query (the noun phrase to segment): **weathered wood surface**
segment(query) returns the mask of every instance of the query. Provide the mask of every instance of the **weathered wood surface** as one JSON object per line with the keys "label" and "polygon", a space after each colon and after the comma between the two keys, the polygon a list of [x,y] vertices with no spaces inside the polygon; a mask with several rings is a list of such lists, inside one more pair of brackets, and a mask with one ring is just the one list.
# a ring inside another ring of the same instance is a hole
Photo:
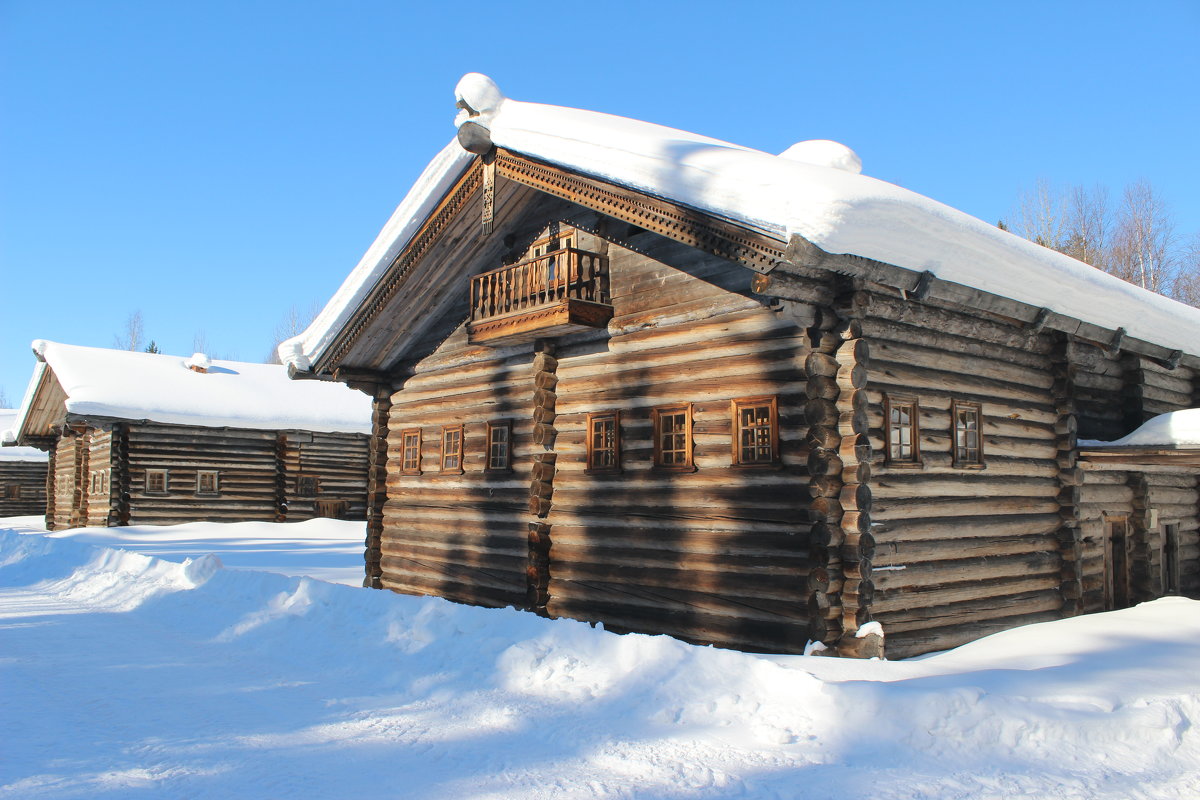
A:
{"label": "weathered wood surface", "polygon": [[0,458],[0,517],[46,514],[46,510],[48,461],[22,461]]}

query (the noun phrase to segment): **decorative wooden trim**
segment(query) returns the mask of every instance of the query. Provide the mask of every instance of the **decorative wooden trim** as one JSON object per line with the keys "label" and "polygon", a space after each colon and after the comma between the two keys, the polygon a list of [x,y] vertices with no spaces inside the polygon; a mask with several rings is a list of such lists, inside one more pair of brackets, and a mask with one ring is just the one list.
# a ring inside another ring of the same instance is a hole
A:
{"label": "decorative wooden trim", "polygon": [[[609,411],[588,413],[586,417],[585,437],[586,443],[586,473],[593,474],[612,474],[621,472],[621,412],[617,410]],[[595,448],[595,426],[599,423],[611,422],[613,427],[613,448]],[[598,464],[600,454],[611,451],[612,455],[612,464]]]}
{"label": "decorative wooden trim", "polygon": [[[951,441],[952,463],[955,468],[964,469],[982,469],[986,468],[983,433],[983,412],[981,403],[956,399],[951,400]],[[971,412],[975,413],[976,456],[972,458],[963,452],[970,447],[960,447],[959,440],[959,411]]]}
{"label": "decorative wooden trim", "polygon": [[364,301],[359,310],[339,334],[327,351],[313,366],[313,371],[339,363],[353,347],[359,336],[381,313],[405,284],[409,272],[427,252],[483,185],[483,162],[476,159],[401,252],[395,258],[380,281]]}
{"label": "decorative wooden trim", "polygon": [[[673,472],[695,472],[694,455],[693,426],[694,403],[684,403],[654,408],[651,412],[653,437],[653,464],[656,471]],[[681,413],[684,417],[683,438],[684,436],[683,461],[669,464],[664,463],[662,422],[665,415],[675,416]]]}
{"label": "decorative wooden trim", "polygon": [[[422,435],[420,427],[401,430],[401,451],[400,455],[401,465],[401,475],[422,475]],[[410,441],[415,445],[415,461],[408,458]]]}
{"label": "decorative wooden trim", "polygon": [[[901,468],[922,469],[923,465],[920,443],[920,412],[919,399],[915,396],[910,396],[885,393],[883,402],[884,410],[884,463],[893,468]],[[893,407],[909,406],[909,411],[911,432],[910,436],[912,454],[908,457],[898,457],[893,446],[892,435],[893,431],[892,414]]]}
{"label": "decorative wooden trim", "polygon": [[759,272],[770,272],[783,258],[786,244],[781,240],[782,232],[773,236],[713,217],[709,213],[682,207],[678,204],[640,192],[574,173],[501,149],[496,158],[498,175],[662,235],[724,259],[735,262]]}
{"label": "decorative wooden trim", "polygon": [[[758,397],[736,398],[730,401],[732,425],[731,450],[732,465],[742,467],[772,467],[781,465],[778,411],[778,396],[760,396]],[[742,447],[742,428],[740,412],[744,409],[767,406],[770,443],[770,459],[743,460]]]}
{"label": "decorative wooden trim", "polygon": [[[484,471],[491,473],[510,473],[512,469],[512,420],[486,421],[486,429],[484,463]],[[493,451],[497,444],[503,444],[503,457],[497,466]],[[495,434],[500,431],[504,432],[502,441],[497,441]]]}
{"label": "decorative wooden trim", "polygon": [[465,449],[464,442],[464,428],[463,424],[442,426],[440,440],[439,470],[440,474],[463,474],[464,470]]}

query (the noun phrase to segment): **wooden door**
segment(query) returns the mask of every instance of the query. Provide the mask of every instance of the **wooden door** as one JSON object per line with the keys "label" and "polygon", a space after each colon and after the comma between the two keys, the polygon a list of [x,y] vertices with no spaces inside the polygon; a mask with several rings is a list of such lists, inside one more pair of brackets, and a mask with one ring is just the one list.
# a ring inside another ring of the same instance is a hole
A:
{"label": "wooden door", "polygon": [[1105,536],[1105,611],[1124,608],[1131,606],[1130,577],[1130,543],[1128,519],[1124,517],[1107,517]]}

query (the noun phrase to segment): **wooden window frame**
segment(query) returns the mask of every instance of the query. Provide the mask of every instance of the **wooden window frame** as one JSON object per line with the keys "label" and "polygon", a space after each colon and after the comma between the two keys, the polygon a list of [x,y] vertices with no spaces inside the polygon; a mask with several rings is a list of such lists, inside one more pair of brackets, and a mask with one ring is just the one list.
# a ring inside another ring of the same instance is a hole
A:
{"label": "wooden window frame", "polygon": [[[464,424],[442,426],[440,440],[439,473],[444,474],[464,474],[464,465],[465,455]],[[447,451],[447,435],[451,433],[457,433],[458,448],[456,453],[452,453],[457,457],[457,465],[448,467],[446,459],[453,454]]]}
{"label": "wooden window frame", "polygon": [[[319,496],[320,492],[320,480],[318,475],[309,473],[297,474],[295,486],[296,498],[315,498]],[[312,485],[312,493],[305,492],[303,487],[306,481],[311,481]]]}
{"label": "wooden window frame", "polygon": [[15,484],[9,484],[4,487],[4,496],[9,500],[21,500],[22,490],[22,484],[17,483]]}
{"label": "wooden window frame", "polygon": [[[146,469],[144,493],[148,495],[164,496],[170,494],[169,485],[169,469]],[[151,475],[162,475],[163,489],[155,489],[151,488]]]}
{"label": "wooden window frame", "polygon": [[[920,442],[920,404],[917,396],[903,395],[884,394],[884,463],[892,468],[922,469],[923,463]],[[897,457],[893,451],[892,434],[893,430],[892,411],[896,406],[909,406],[912,456],[907,458]]]}
{"label": "wooden window frame", "polygon": [[[486,422],[485,472],[498,473],[507,473],[512,471],[512,431],[513,425],[511,420],[499,420]],[[505,431],[503,464],[498,466],[493,463],[493,448],[498,443],[494,437],[495,432],[501,430]]]}
{"label": "wooden window frame", "polygon": [[[585,430],[586,466],[585,472],[589,474],[615,474],[621,472],[621,413],[618,409],[613,411],[593,412],[587,414]],[[602,452],[608,452],[608,448],[597,450],[593,443],[593,432],[595,424],[610,420],[613,424],[613,445],[612,449],[613,461],[612,465],[596,465],[597,455]]]}
{"label": "wooden window frame", "polygon": [[[419,427],[401,430],[401,447],[400,458],[402,475],[421,475],[422,449],[422,433]],[[415,465],[409,467],[407,457],[409,437],[415,438]]]}
{"label": "wooden window frame", "polygon": [[[965,469],[984,469],[986,465],[985,458],[984,443],[982,434],[983,416],[982,404],[978,402],[952,399],[951,410],[952,461],[954,468]],[[960,456],[959,433],[959,411],[967,411],[974,412],[976,419],[976,446],[977,454],[974,460]]]}
{"label": "wooden window frame", "polygon": [[[218,496],[220,493],[219,474],[219,470],[197,470],[196,481],[195,494],[199,496]],[[212,475],[212,488],[207,490],[202,487],[203,476]]]}
{"label": "wooden window frame", "polygon": [[[656,470],[670,472],[692,472],[696,470],[694,463],[693,424],[694,404],[684,403],[654,408],[651,412],[653,428],[653,465]],[[664,416],[674,416],[680,414],[684,415],[684,437],[683,462],[667,464],[664,459],[662,421]]]}
{"label": "wooden window frame", "polygon": [[[732,426],[731,449],[733,465],[746,468],[768,468],[781,466],[779,418],[778,411],[778,395],[736,398],[730,402]],[[771,452],[771,458],[767,460],[743,460],[742,451],[742,441],[743,427],[741,421],[741,413],[745,408],[768,407],[768,422]]]}

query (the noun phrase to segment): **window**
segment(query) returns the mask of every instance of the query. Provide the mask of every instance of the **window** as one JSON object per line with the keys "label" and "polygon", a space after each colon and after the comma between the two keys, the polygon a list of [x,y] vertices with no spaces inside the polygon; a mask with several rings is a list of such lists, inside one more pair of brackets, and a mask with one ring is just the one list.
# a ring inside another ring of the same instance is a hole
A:
{"label": "window", "polygon": [[197,476],[196,493],[214,495],[218,494],[218,472],[214,470],[212,471],[198,471]]}
{"label": "window", "polygon": [[654,463],[656,467],[669,470],[694,470],[692,442],[692,404],[686,404],[653,409]]}
{"label": "window", "polygon": [[884,408],[887,446],[886,461],[889,465],[903,467],[918,467],[922,464],[919,443],[919,405],[916,399],[885,395]]}
{"label": "window", "polygon": [[101,493],[102,489],[102,482],[103,480],[101,471],[93,471],[90,476],[91,485],[90,489],[90,493],[95,494]]}
{"label": "window", "polygon": [[8,500],[21,500],[21,484],[9,484],[6,489],[6,495]]}
{"label": "window", "polygon": [[747,466],[779,464],[778,406],[776,397],[734,399],[731,403],[733,419],[733,464]]}
{"label": "window", "polygon": [[402,468],[401,473],[405,475],[421,475],[421,433],[419,429],[409,429],[402,431]]}
{"label": "window", "polygon": [[1179,594],[1179,560],[1178,553],[1179,547],[1178,524],[1164,525],[1162,562],[1162,588],[1163,594]]}
{"label": "window", "polygon": [[951,407],[954,431],[953,465],[960,468],[978,468],[984,466],[981,433],[982,412],[980,404],[954,400]]}
{"label": "window", "polygon": [[506,471],[511,469],[511,451],[512,425],[511,421],[487,422],[487,456],[486,471]]}
{"label": "window", "polygon": [[168,471],[164,469],[154,469],[146,471],[146,477],[145,492],[151,494],[166,494],[168,491]]}
{"label": "window", "polygon": [[587,438],[586,442],[587,460],[587,472],[618,472],[620,468],[620,411],[610,411],[588,414],[586,424]]}
{"label": "window", "polygon": [[296,492],[298,497],[315,497],[318,493],[318,480],[317,476],[308,474],[302,474],[297,477]]}
{"label": "window", "polygon": [[463,425],[443,426],[442,430],[441,473],[463,473]]}

